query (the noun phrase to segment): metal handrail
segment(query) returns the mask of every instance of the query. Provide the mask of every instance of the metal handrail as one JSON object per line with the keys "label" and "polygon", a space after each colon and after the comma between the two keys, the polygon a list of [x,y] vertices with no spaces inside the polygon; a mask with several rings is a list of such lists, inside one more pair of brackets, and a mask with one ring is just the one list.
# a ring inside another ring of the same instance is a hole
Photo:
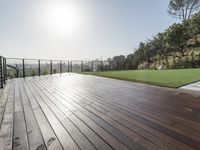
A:
{"label": "metal handrail", "polygon": [[[125,61],[105,61],[95,60],[91,61],[83,60],[75,60],[71,61],[67,60],[60,60],[42,59],[22,58],[6,58],[2,56],[0,56],[0,88],[3,88],[6,82],[7,78],[7,76],[11,77],[9,73],[12,73],[12,70],[7,70],[7,67],[10,68],[14,69],[16,72],[16,76],[14,77],[24,77],[29,76],[26,74],[28,69],[28,72],[30,76],[31,73],[31,68],[34,73],[36,76],[35,68],[38,74],[36,75],[41,76],[41,67],[44,67],[50,71],[45,70],[42,74],[53,74],[59,70],[59,73],[69,72],[73,72],[76,70],[81,70],[78,72],[91,71],[100,71],[119,70],[123,70],[127,69]],[[14,63],[7,63],[11,60],[13,61],[15,60],[20,61],[20,65],[18,66]],[[28,67],[26,66],[28,61],[33,61],[37,62],[33,64],[33,68],[29,65]],[[45,64],[43,62],[43,66],[41,63],[42,61],[44,62],[45,60]],[[57,68],[53,69],[57,66],[54,65],[58,65]],[[47,64],[48,66],[46,67],[44,66]]]}
{"label": "metal handrail", "polygon": [[6,62],[6,58],[2,56],[0,56],[0,88],[3,88],[6,83],[7,77],[7,71]]}

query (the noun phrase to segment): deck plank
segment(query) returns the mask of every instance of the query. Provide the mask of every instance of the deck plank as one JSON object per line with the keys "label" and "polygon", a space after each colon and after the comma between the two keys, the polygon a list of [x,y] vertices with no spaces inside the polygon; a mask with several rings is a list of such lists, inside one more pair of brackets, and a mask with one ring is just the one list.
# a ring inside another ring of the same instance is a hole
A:
{"label": "deck plank", "polygon": [[56,98],[59,99],[62,104],[63,105],[68,109],[80,119],[85,123],[92,129],[97,132],[100,137],[101,137],[115,149],[119,150],[123,149],[125,150],[129,148],[127,147],[122,143],[118,140],[112,135],[106,131],[106,130],[96,123],[90,118],[86,115],[81,112],[67,101],[58,95],[50,94],[52,95]]}
{"label": "deck plank", "polygon": [[[184,146],[186,145],[182,144],[183,147],[186,147]],[[178,143],[176,140],[174,143]],[[198,142],[196,145],[198,146]],[[54,83],[53,82],[53,84],[54,84]],[[192,142],[193,142],[193,141],[192,140]],[[192,145],[192,144],[191,143],[191,145]]]}
{"label": "deck plank", "polygon": [[27,93],[29,100],[35,116],[40,129],[44,140],[45,142],[45,146],[46,146],[48,150],[63,150],[63,148],[60,143],[57,137],[48,121],[42,110],[38,104],[35,98],[36,98],[32,93],[28,86],[25,83],[24,86]]}
{"label": "deck plank", "polygon": [[[145,105],[146,103],[150,103],[157,104],[157,106],[161,106],[163,111],[168,110],[168,112],[171,112],[176,113],[180,115],[182,113],[183,117],[187,116],[189,114],[193,115],[194,118],[194,116],[193,112],[194,110],[195,112],[195,108],[199,106],[199,105],[198,101],[199,97],[190,97],[192,96],[184,93],[180,93],[176,91],[168,91],[168,88],[164,91],[159,88],[144,88],[141,86],[135,86],[135,84],[127,88],[126,89],[127,85],[125,86],[126,90],[125,90],[118,88],[117,90],[118,85],[109,83],[111,84],[108,84],[113,87],[109,89],[109,95],[115,95],[120,101],[120,97],[122,97],[124,101],[126,101],[128,97],[131,102],[137,101],[138,102],[144,102],[141,104]],[[105,95],[108,96],[108,92],[105,92],[106,86],[102,85],[94,88],[90,85],[85,88],[92,92],[91,89],[95,89],[95,93],[99,96]],[[193,111],[185,111],[183,110],[188,110],[186,109],[189,108]],[[184,103],[180,102],[184,99]],[[124,97],[124,94],[126,94],[126,97]],[[192,119],[192,117],[191,117],[187,119]]]}
{"label": "deck plank", "polygon": [[18,81],[14,81],[16,82],[15,87],[15,98],[14,121],[14,135],[13,140],[14,144],[13,149],[16,150],[27,150],[29,147],[28,139],[27,135],[26,124],[24,116],[24,111],[22,105],[21,98],[21,94],[19,86],[19,79]]}
{"label": "deck plank", "polygon": [[[116,101],[120,101],[124,103],[130,102],[128,105],[132,104],[137,105],[142,104],[139,106],[148,106],[144,109],[151,108],[155,110],[160,110],[163,112],[167,111],[168,112],[173,112],[173,115],[176,114],[180,116],[182,113],[182,116],[180,117],[186,118],[184,117],[189,115],[187,114],[191,114],[190,119],[194,118],[195,112],[196,112],[198,116],[198,111],[193,110],[195,109],[183,108],[181,107],[182,103],[178,103],[178,106],[174,105],[177,104],[169,105],[171,106],[164,104],[163,100],[165,99],[160,100],[161,97],[164,97],[158,93],[158,91],[156,95],[155,91],[147,93],[151,95],[152,96],[147,97],[145,96],[147,92],[147,91],[139,90],[142,89],[138,87],[138,89],[134,88],[131,88],[132,91],[130,91],[127,87],[125,91],[114,88],[114,87],[118,87],[117,85],[113,85],[113,88],[110,88],[109,86],[109,92],[106,92],[107,89],[102,87],[102,85],[97,87],[93,87],[90,85],[91,86],[87,86],[84,88],[80,88],[83,90],[87,89],[88,92],[97,96],[98,97],[103,98],[107,97],[106,98],[112,99]],[[190,103],[188,104],[195,104],[196,107],[197,106],[199,105],[195,103],[199,102],[197,101],[192,101],[192,98]],[[181,111],[176,111],[180,109],[178,108],[182,108]],[[184,95],[181,99],[185,98],[186,96]],[[153,105],[156,105],[156,107],[152,108]],[[126,94],[126,95],[125,98],[123,94]],[[143,91],[145,94],[142,95]],[[133,94],[128,94],[129,92]],[[79,88],[82,86],[78,86]],[[172,94],[173,95],[175,92],[172,93]],[[64,80],[63,83],[65,83]],[[158,101],[155,100],[159,99],[158,100]],[[100,87],[101,87],[103,88],[99,88]],[[119,93],[124,93],[122,94]],[[185,93],[180,93],[183,94]],[[187,99],[184,101],[185,102]],[[189,125],[191,124],[190,122]]]}
{"label": "deck plank", "polygon": [[[180,126],[183,131],[185,127],[187,131],[190,131],[191,126],[192,127],[196,129],[195,130],[191,129],[191,133],[195,134],[194,132],[198,132],[196,134],[199,135],[199,126],[200,128],[199,124],[194,124],[196,123],[192,122],[180,117],[175,117],[177,116],[173,117],[172,115],[174,115],[172,111],[171,113],[172,114],[168,117],[169,114],[161,114],[164,115],[159,117],[155,118],[161,121],[162,120],[164,121],[162,122],[168,123],[166,122],[168,119],[170,123],[171,120],[175,121],[179,122],[182,121],[182,122],[178,124],[182,126]],[[147,111],[148,108],[146,107],[145,109],[141,110],[142,108],[137,106],[137,104],[136,102],[134,106],[129,103],[126,102],[126,97],[124,97],[124,99],[117,98],[113,99],[113,97],[112,97],[106,96],[108,97],[100,98],[101,100],[103,99],[107,101],[107,102],[111,100],[112,99],[114,100],[110,101],[113,103],[111,104],[115,104],[115,102],[120,101],[121,101],[121,104],[120,103],[116,103],[118,104],[123,105],[127,108],[127,106],[131,105],[129,109],[136,108],[134,107],[138,108],[137,111],[140,110],[143,112]],[[178,129],[178,125],[176,123],[171,123],[172,125],[177,127]],[[157,110],[155,106],[154,111],[151,109],[152,110],[151,112],[155,114],[155,112],[153,112]],[[98,101],[99,98],[97,97],[95,97],[95,101]],[[147,114],[144,115],[150,114],[152,115],[148,109],[148,111]],[[158,115],[161,113],[163,113],[159,111],[156,115],[160,116]],[[124,105],[125,104],[123,103],[127,103],[127,105]],[[109,98],[108,100],[105,98]],[[154,114],[154,118],[156,117]],[[188,126],[184,126],[186,125],[188,124]],[[110,95],[113,93],[108,94]],[[170,119],[165,118],[167,117]],[[72,91],[70,91],[70,92],[74,92]],[[80,97],[82,96],[80,95],[79,95]],[[104,92],[106,93],[105,90]],[[89,94],[91,93],[86,93]],[[68,90],[69,92],[69,88]]]}
{"label": "deck plank", "polygon": [[5,110],[1,126],[0,131],[0,149],[3,150],[12,150],[13,140],[13,121],[14,105],[14,94],[15,90],[14,87],[14,83],[12,82],[13,83],[9,83],[11,87],[10,88],[9,92],[8,93],[8,97]]}
{"label": "deck plank", "polygon": [[118,80],[92,76],[78,75],[80,74],[69,74],[35,77],[30,77],[23,79],[18,79],[10,80],[0,94],[0,150],[23,149],[39,150],[70,149],[95,150],[93,149],[108,150],[114,149],[121,150],[135,149],[140,150],[146,149],[155,150],[161,149],[166,150],[176,150],[181,149],[187,150],[200,149],[200,97],[194,95],[183,93],[177,90],[170,89]]}
{"label": "deck plank", "polygon": [[83,122],[74,114],[73,113],[74,109],[72,112],[71,110],[66,108],[59,100],[55,98],[50,94],[48,96],[50,101],[52,102],[48,102],[50,103],[53,102],[65,115],[76,127],[80,129],[80,131],[94,144],[97,149],[102,150],[106,150],[104,149],[108,150],[112,149],[109,145],[98,136],[92,129],[88,127],[88,125]]}
{"label": "deck plank", "polygon": [[9,84],[3,89],[1,89],[0,102],[0,128],[2,123],[2,122],[4,114],[7,101],[9,89],[10,88],[10,84]]}
{"label": "deck plank", "polygon": [[46,117],[54,130],[54,131],[56,134],[61,144],[65,150],[78,150],[79,148],[75,142],[71,137],[67,131],[65,129],[58,119],[56,117],[54,114],[42,99],[40,95],[30,86],[29,87],[31,90],[33,94],[36,98],[36,100],[42,109]]}
{"label": "deck plank", "polygon": [[[100,118],[95,116],[93,113],[89,113],[89,111],[80,105],[76,103],[73,102],[75,101],[70,101],[70,105],[71,104],[79,110],[80,110],[95,122],[98,124],[103,128],[109,132],[115,137],[123,143],[128,147],[131,149],[142,149],[143,147],[139,144],[135,142],[133,141],[135,140],[130,140],[129,137],[124,134],[122,133],[124,132],[118,132],[120,131],[116,129],[108,123],[104,121],[104,120]],[[65,100],[67,100],[66,98]]]}
{"label": "deck plank", "polygon": [[22,80],[20,84],[21,97],[24,110],[24,112],[26,123],[27,133],[29,144],[29,149],[32,150],[45,150],[46,148],[45,144],[44,143],[42,135],[37,122],[32,108],[29,101],[28,96],[24,87],[23,82]]}
{"label": "deck plank", "polygon": [[[133,108],[137,108],[136,110],[142,114],[146,114],[144,115],[149,116],[153,119],[151,120],[155,120],[155,122],[159,123],[162,125],[172,129],[176,131],[180,129],[183,130],[190,131],[190,136],[191,134],[195,134],[199,135],[199,124],[197,124],[193,122],[186,120],[183,118],[177,117],[167,113],[162,114],[162,116],[158,115],[162,113],[163,112],[155,113],[155,107],[153,111],[153,108],[152,111],[148,111],[148,108],[142,109],[142,108],[137,106],[137,102],[135,105],[131,107],[131,111],[133,111]],[[105,102],[103,102],[105,98],[100,98],[90,94],[91,93],[85,93],[81,91],[77,91],[79,92],[76,92],[76,96],[78,96],[87,99],[88,97],[88,95],[90,95],[90,99],[87,100],[94,100],[90,102],[94,102],[94,106],[97,103],[100,107],[102,103],[103,107],[105,104]],[[197,141],[199,141],[198,137],[195,137]],[[191,129],[191,127],[195,128],[195,130],[193,129]],[[130,110],[127,108],[126,106],[126,110]],[[179,121],[179,124],[175,123]],[[132,104],[128,104],[127,106],[131,105]],[[73,93],[73,91],[69,91],[72,93]],[[181,131],[180,131],[180,132],[184,133]],[[115,101],[117,101],[116,99]],[[113,102],[112,103],[113,105]]]}
{"label": "deck plank", "polygon": [[[139,98],[134,96],[134,95],[131,97],[126,96],[127,98],[120,96],[115,93],[113,94],[113,90],[110,95],[106,95],[106,97],[108,97],[114,100],[119,102],[123,100],[123,104],[127,104],[129,106],[140,107],[139,110],[143,109],[147,111],[151,114],[154,113],[155,115],[155,112],[158,119],[163,119],[160,121],[164,121],[164,122],[169,124],[171,123],[167,120],[171,120],[173,119],[174,124],[172,125],[176,125],[177,129],[179,126],[183,127],[183,125],[186,125],[185,128],[190,129],[191,126],[197,128],[195,129],[199,129],[199,125],[195,124],[195,122],[185,119],[185,115],[191,114],[193,117],[195,114],[196,113],[192,110],[188,108],[185,108],[180,112],[176,114],[181,117],[178,117],[178,118],[174,116],[176,113],[177,107],[170,107],[163,104],[154,103],[146,102],[144,103],[145,98]],[[194,131],[190,131],[199,135],[198,131],[196,130],[196,132]],[[115,97],[117,96],[117,99],[112,96],[115,94]],[[171,114],[173,111],[173,115]],[[168,119],[169,117],[171,119]],[[163,116],[158,116],[161,115]],[[99,95],[101,95],[100,93]],[[168,118],[166,118],[167,116]],[[188,111],[189,110],[191,111]]]}
{"label": "deck plank", "polygon": [[[166,140],[170,143],[169,145],[166,143],[161,142],[160,144],[158,145],[162,145],[161,143],[163,143],[163,145],[165,148],[167,148],[171,147],[171,144],[175,146],[174,147],[176,150],[178,147],[182,149],[182,148],[186,148],[186,146],[189,150],[190,148],[191,147],[187,147],[187,146],[183,144],[178,142],[179,141],[175,141],[175,140],[168,137],[164,135],[162,135],[162,134],[157,132],[157,136],[162,137],[163,137],[163,140]],[[61,96],[65,95],[66,96],[67,95],[69,97],[70,93],[68,93],[65,91],[66,92],[62,92],[61,95]],[[151,128],[150,127],[150,131],[153,131],[155,135],[156,131]],[[72,95],[74,96],[69,98],[73,99],[75,98],[72,98],[76,95]],[[56,87],[57,92],[58,91],[58,87]],[[157,138],[156,141],[153,142],[159,141]],[[142,125],[140,122],[140,127]],[[54,86],[56,85],[54,84],[53,84]],[[86,100],[87,99],[84,100],[85,102]],[[170,140],[167,140],[168,138]],[[63,89],[62,87],[61,89]],[[90,98],[86,98],[88,99]],[[44,85],[44,82],[43,83]]]}
{"label": "deck plank", "polygon": [[[174,131],[175,132],[177,132],[186,136],[190,136],[190,137],[198,142],[200,139],[198,136],[199,135],[200,135],[198,132],[199,128],[196,127],[200,127],[199,125],[189,122],[187,122],[184,124],[182,123],[181,129],[177,127],[176,123],[175,123],[168,125],[166,121],[168,120],[172,120],[173,117],[167,119],[168,114],[164,115],[166,116],[161,116],[158,114],[153,115],[149,112],[146,112],[146,110],[139,108],[135,105],[134,104],[134,108],[137,108],[136,111],[132,109],[133,107],[133,105],[131,109],[128,109],[126,106],[126,110],[128,110],[134,112],[139,115],[144,114],[143,117],[149,120],[154,120],[152,121],[164,127],[166,127]],[[83,97],[85,102],[86,99],[90,101],[90,103],[88,103],[97,109],[102,106],[102,102],[98,103],[98,101],[96,97],[95,100],[91,101],[89,100],[93,99],[95,98],[88,97],[83,96],[84,94],[79,92],[74,94],[79,97]],[[108,113],[110,109],[110,108],[107,107],[107,109],[103,108],[100,109],[103,109]],[[188,126],[186,129],[185,124],[188,125],[186,124],[190,123],[190,129],[189,127]],[[110,102],[111,108],[114,104],[115,105],[113,101],[111,104]],[[106,104],[104,102],[103,104],[104,108]],[[124,109],[119,107],[120,111],[121,110]],[[159,120],[163,120],[164,117],[164,121],[163,122]],[[97,103],[98,104],[98,106],[94,105]],[[115,108],[117,107],[117,109],[119,105],[118,104]],[[70,91],[70,93],[73,93],[73,91]],[[194,134],[195,134],[195,136],[191,135]],[[127,119],[130,120],[130,119],[131,118]],[[193,126],[193,129],[191,129],[192,128]],[[116,115],[116,112],[115,113]],[[186,131],[188,132],[185,132]]]}
{"label": "deck plank", "polygon": [[[37,88],[34,89],[37,91],[37,92],[41,97],[46,104],[47,105],[48,105],[50,109],[51,109],[55,116],[57,116],[58,119],[65,128],[69,134],[73,139],[79,146],[83,150],[92,150],[96,149],[90,142],[80,131],[65,115],[57,106],[56,104],[52,102],[48,96],[47,96]],[[34,87],[33,85],[32,87]]]}

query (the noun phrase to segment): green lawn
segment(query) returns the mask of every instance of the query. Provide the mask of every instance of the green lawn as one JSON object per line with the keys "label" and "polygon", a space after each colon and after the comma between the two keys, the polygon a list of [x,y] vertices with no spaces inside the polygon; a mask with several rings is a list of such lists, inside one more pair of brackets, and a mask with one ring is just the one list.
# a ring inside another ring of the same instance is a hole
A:
{"label": "green lawn", "polygon": [[175,88],[191,83],[195,82],[196,81],[200,81],[200,69],[175,69],[173,70],[139,70],[119,71],[115,71],[95,72],[88,72],[83,74],[87,74],[100,76],[118,79],[130,81],[145,83],[150,84],[163,86]]}

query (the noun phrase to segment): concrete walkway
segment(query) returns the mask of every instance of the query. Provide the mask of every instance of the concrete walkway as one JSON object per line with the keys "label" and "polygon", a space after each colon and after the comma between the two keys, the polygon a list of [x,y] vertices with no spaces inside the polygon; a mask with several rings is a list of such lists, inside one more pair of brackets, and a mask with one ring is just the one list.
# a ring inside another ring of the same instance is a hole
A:
{"label": "concrete walkway", "polygon": [[194,83],[181,87],[180,89],[186,90],[199,91],[200,91],[200,81],[195,83]]}

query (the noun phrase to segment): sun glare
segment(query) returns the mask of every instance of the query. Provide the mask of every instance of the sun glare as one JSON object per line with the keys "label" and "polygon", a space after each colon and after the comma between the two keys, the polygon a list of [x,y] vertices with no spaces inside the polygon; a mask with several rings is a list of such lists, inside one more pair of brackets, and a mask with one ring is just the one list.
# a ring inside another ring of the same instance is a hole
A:
{"label": "sun glare", "polygon": [[64,35],[76,35],[81,33],[79,32],[82,32],[84,25],[84,21],[85,21],[83,16],[84,12],[83,12],[81,7],[75,3],[70,1],[66,2],[66,1],[56,1],[52,3],[48,3],[45,10],[43,10],[44,14],[43,15],[45,27],[48,31],[55,34]]}

